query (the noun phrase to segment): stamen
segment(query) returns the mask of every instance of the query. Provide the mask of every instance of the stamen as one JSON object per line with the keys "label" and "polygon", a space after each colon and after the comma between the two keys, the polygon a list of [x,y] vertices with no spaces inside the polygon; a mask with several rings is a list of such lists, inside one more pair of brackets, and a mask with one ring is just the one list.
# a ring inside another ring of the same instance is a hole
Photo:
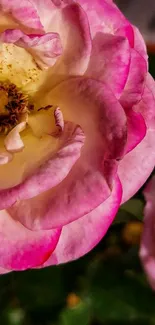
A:
{"label": "stamen", "polygon": [[47,105],[47,106],[39,108],[38,111],[45,110],[47,110],[53,107],[52,105]]}
{"label": "stamen", "polygon": [[28,97],[28,96],[22,93],[20,89],[18,89],[16,85],[13,84],[8,81],[4,82],[0,82],[0,133],[3,134],[8,134],[20,121],[23,114],[32,110],[33,109],[33,105],[29,104]]}

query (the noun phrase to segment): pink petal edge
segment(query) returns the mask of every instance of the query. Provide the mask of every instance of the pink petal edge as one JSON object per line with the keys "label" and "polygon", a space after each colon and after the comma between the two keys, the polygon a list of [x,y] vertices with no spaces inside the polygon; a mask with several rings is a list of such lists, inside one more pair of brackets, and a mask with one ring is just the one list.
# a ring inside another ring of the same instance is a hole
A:
{"label": "pink petal edge", "polygon": [[46,261],[51,254],[55,248],[60,237],[61,229],[56,229],[47,231],[43,231],[33,232],[27,229],[17,222],[12,219],[7,211],[3,210],[4,211],[0,211],[0,230],[1,228],[0,237],[0,267],[9,270],[23,270],[41,265]]}
{"label": "pink petal edge", "polygon": [[116,179],[111,196],[104,202],[90,213],[79,219],[63,227],[59,242],[55,250],[51,256],[43,266],[53,265],[67,262],[78,258],[89,252],[90,250],[94,248],[106,233],[114,218],[120,205],[122,193],[121,183],[120,183],[119,179]]}

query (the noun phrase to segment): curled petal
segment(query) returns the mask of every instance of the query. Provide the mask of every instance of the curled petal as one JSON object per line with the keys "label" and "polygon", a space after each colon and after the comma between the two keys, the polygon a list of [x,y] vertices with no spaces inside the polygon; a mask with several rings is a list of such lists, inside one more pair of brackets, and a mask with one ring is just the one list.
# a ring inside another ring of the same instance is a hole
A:
{"label": "curled petal", "polygon": [[139,113],[134,111],[135,110],[131,110],[127,112],[127,119],[128,133],[126,151],[127,153],[134,149],[144,138],[146,134],[147,130],[145,120],[142,115],[142,114]]}
{"label": "curled petal", "polygon": [[1,230],[0,235],[0,267],[10,270],[22,270],[38,266],[44,263],[52,253],[55,248],[60,236],[61,229],[57,229],[44,232],[44,231],[33,232],[23,227],[20,223],[16,222],[12,219],[7,211],[4,210],[0,212],[0,226]]}
{"label": "curled petal", "polygon": [[58,127],[60,132],[62,132],[64,129],[64,122],[63,115],[60,109],[61,108],[56,108],[54,112],[56,126]]}
{"label": "curled petal", "polygon": [[118,179],[116,179],[114,185],[113,190],[109,198],[90,213],[79,219],[63,227],[59,242],[54,252],[43,266],[53,265],[67,262],[78,258],[85,254],[94,248],[106,233],[116,214],[121,200],[122,190],[121,185]]}
{"label": "curled petal", "polygon": [[3,12],[11,14],[13,17],[23,25],[30,27],[33,29],[35,29],[43,31],[43,26],[40,20],[38,12],[35,4],[37,4],[37,0],[33,0],[29,1],[25,0],[19,1],[21,0],[0,0],[0,5]]}
{"label": "curled petal", "polygon": [[36,62],[40,67],[41,68],[45,68],[49,66],[51,66],[55,63],[57,58],[59,57],[62,52],[62,49],[60,41],[58,34],[54,33],[49,33],[42,35],[27,35],[22,32],[23,31],[17,30],[6,30],[5,32],[1,34],[1,41],[5,42],[6,43],[12,43],[18,46],[22,47],[26,49],[31,53],[34,58]]}
{"label": "curled petal", "polygon": [[7,151],[14,153],[12,152],[17,152],[22,150],[24,148],[24,144],[20,136],[20,132],[22,132],[26,127],[26,121],[20,123],[9,132],[4,141],[5,146]]}
{"label": "curled petal", "polygon": [[30,177],[26,179],[26,181],[19,185],[11,189],[0,191],[0,209],[4,209],[2,208],[13,204],[17,201],[30,198],[35,196],[59,184],[67,175],[72,167],[80,156],[80,151],[84,143],[85,136],[80,128],[71,123],[67,123],[65,126],[64,132],[60,141],[60,147],[57,153],[54,154],[52,153],[50,158]]}
{"label": "curled petal", "polygon": [[0,165],[3,165],[8,163],[12,160],[13,156],[11,153],[7,152],[0,152]]}

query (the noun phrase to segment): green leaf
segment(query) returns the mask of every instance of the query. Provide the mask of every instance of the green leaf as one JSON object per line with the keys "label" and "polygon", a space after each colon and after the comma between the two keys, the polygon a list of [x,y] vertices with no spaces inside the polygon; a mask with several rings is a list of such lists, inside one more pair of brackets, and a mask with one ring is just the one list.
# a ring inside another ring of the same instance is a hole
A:
{"label": "green leaf", "polygon": [[132,214],[120,208],[113,222],[113,225],[117,224],[126,223],[129,221],[135,220],[135,216]]}
{"label": "green leaf", "polygon": [[126,202],[126,203],[122,205],[120,209],[127,212],[128,213],[132,214],[132,215],[140,220],[142,220],[144,205],[144,204],[141,200],[137,199],[132,199]]}
{"label": "green leaf", "polygon": [[114,224],[125,223],[129,221],[133,221],[133,220],[137,219],[140,221],[142,221],[143,215],[144,204],[141,200],[137,199],[131,199],[122,205],[119,210],[113,223]]}
{"label": "green leaf", "polygon": [[62,305],[66,297],[66,291],[65,293],[63,278],[62,273],[62,269],[59,267],[50,267],[45,269],[37,270],[31,270],[23,272],[18,272],[14,273],[14,284],[16,295],[21,304],[29,310],[44,308],[51,308],[51,307],[55,308],[56,305]]}
{"label": "green leaf", "polygon": [[148,287],[140,281],[138,279],[138,275],[134,276],[134,269],[127,273],[126,265],[122,264],[121,257],[120,258],[108,260],[109,261],[100,261],[91,271],[89,275],[90,279],[90,285],[89,292],[94,310],[94,315],[97,320],[101,322],[110,322],[114,321],[125,325],[126,320],[130,321],[135,320],[146,320],[147,325],[147,321],[154,317],[155,313],[154,305],[155,299],[154,295],[149,287]]}
{"label": "green leaf", "polygon": [[85,301],[83,301],[76,306],[77,307],[71,308],[65,308],[62,312],[60,316],[60,320],[59,325],[90,325],[91,323],[91,312],[89,303]]}
{"label": "green leaf", "polygon": [[25,316],[24,310],[23,310],[20,308],[15,308],[13,309],[14,308],[7,310],[7,314],[6,312],[7,318],[6,316],[7,320],[7,324],[10,325],[23,325],[23,323]]}

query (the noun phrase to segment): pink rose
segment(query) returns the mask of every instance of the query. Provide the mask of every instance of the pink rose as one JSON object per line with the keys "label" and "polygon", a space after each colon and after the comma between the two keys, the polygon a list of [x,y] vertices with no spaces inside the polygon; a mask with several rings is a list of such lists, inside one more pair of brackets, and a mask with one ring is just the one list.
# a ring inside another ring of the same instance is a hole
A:
{"label": "pink rose", "polygon": [[111,0],[81,0],[77,1],[67,0],[0,0],[1,15],[0,20],[1,41],[0,76],[0,208],[0,261],[1,273],[17,270],[63,263],[77,258],[85,254],[95,246],[105,234],[113,220],[121,203],[130,198],[142,185],[150,174],[154,166],[155,156],[155,93],[154,82],[148,72],[146,48],[142,37],[137,29],[129,23]]}
{"label": "pink rose", "polygon": [[144,212],[144,228],[141,242],[140,253],[140,257],[146,273],[148,278],[148,280],[153,290],[155,290],[155,177],[154,175],[147,185],[144,191],[145,198],[146,200],[146,204]]}

